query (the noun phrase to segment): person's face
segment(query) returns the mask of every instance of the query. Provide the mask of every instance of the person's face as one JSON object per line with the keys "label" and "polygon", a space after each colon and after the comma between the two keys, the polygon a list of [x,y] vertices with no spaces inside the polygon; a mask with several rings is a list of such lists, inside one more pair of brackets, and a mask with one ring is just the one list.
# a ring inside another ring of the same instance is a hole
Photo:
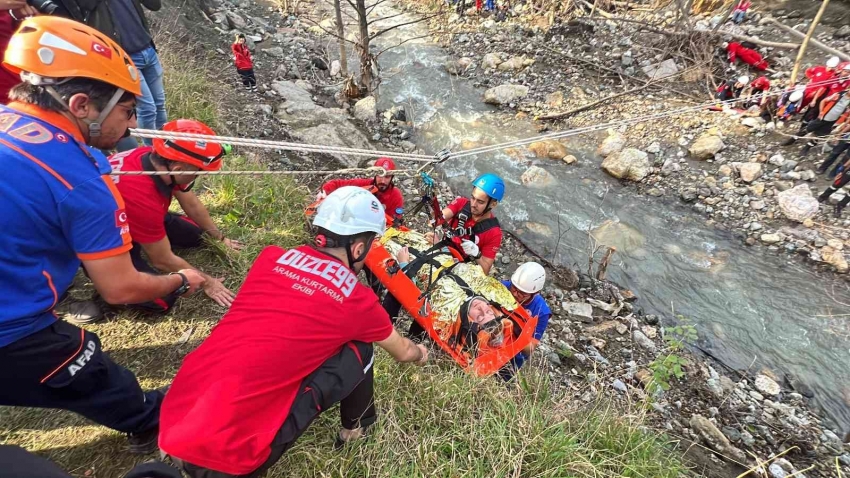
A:
{"label": "person's face", "polygon": [[[124,136],[128,129],[137,127],[136,114],[136,103],[135,98],[125,102],[117,103],[113,109],[101,123],[101,131],[99,136],[90,136],[88,144],[99,149],[113,149]],[[90,122],[95,122],[101,114],[100,110],[95,107],[93,103],[89,102],[90,107],[85,117]]]}
{"label": "person's face", "polygon": [[525,304],[533,298],[534,294],[532,293],[527,293],[522,291],[518,289],[512,285],[510,291],[515,300],[520,304]]}
{"label": "person's face", "polygon": [[478,299],[474,301],[470,306],[468,314],[469,320],[480,325],[487,323],[496,318],[495,313],[486,301]]}
{"label": "person's face", "polygon": [[[484,214],[487,208],[490,198],[484,191],[476,187],[473,190],[470,200],[470,208],[473,216],[480,216]],[[495,200],[490,205],[491,211],[495,206]]]}
{"label": "person's face", "polygon": [[386,176],[376,176],[375,180],[376,186],[380,192],[384,192],[389,189],[391,185],[393,180],[393,176],[388,175]]}
{"label": "person's face", "polygon": [[842,69],[839,73],[840,78],[844,79],[849,78],[850,78],[850,70],[846,70]]}
{"label": "person's face", "polygon": [[[171,171],[175,172],[190,173],[199,171],[200,168],[186,163],[176,162],[172,162]],[[178,174],[173,176],[175,185],[185,186],[195,181],[198,175],[190,174]]]}

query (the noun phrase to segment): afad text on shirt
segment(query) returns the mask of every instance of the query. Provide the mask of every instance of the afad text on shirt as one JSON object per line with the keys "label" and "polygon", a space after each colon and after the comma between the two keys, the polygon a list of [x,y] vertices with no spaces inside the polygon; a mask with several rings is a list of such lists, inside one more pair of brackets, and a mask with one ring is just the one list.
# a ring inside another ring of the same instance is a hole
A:
{"label": "afad text on shirt", "polygon": [[[274,268],[274,272],[284,275],[295,282],[292,288],[308,295],[312,295],[314,290],[319,290],[341,303],[344,299],[350,296],[357,284],[357,278],[348,268],[336,261],[318,258],[295,249],[291,249],[286,252],[275,262],[280,265]],[[295,271],[306,273],[316,277],[298,275]],[[329,282],[334,287],[329,287],[323,282]]]}

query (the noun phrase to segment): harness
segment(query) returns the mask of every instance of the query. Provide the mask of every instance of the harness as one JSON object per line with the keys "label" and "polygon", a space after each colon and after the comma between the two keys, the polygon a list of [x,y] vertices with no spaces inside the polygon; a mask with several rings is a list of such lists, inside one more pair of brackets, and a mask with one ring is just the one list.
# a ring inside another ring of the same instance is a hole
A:
{"label": "harness", "polygon": [[450,229],[454,237],[461,238],[467,236],[474,242],[476,237],[492,229],[500,226],[498,219],[495,217],[486,218],[476,223],[470,227],[463,226],[472,217],[471,206],[468,202],[451,222],[452,226]]}

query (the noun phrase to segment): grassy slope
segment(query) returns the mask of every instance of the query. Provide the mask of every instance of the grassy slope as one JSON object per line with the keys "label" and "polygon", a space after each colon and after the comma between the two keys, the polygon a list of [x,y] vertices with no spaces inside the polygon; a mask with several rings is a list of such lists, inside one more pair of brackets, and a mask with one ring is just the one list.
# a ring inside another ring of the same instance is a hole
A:
{"label": "grassy slope", "polygon": [[[507,387],[495,380],[481,380],[464,374],[450,363],[438,362],[422,369],[393,363],[384,353],[379,353],[377,364],[377,398],[382,417],[370,440],[335,452],[331,441],[339,426],[334,411],[321,417],[272,471],[269,476],[491,477],[496,476],[561,477],[678,477],[685,473],[679,457],[664,437],[642,427],[642,414],[628,415],[600,404],[580,410],[560,400],[542,375],[529,371],[521,383]],[[186,254],[188,260],[204,270],[225,277],[228,285],[237,288],[256,253],[265,245],[274,243],[288,248],[305,240],[302,212],[305,200],[303,190],[286,178],[230,176],[202,180],[201,198],[229,235],[247,243],[247,251],[231,255],[215,246]],[[91,326],[114,359],[136,372],[144,388],[160,387],[170,381],[184,356],[200,343],[224,311],[202,295],[183,300],[170,316],[157,320],[125,312],[107,322]],[[75,476],[118,477],[138,460],[127,453],[122,435],[92,424],[72,413],[18,408],[0,408],[0,441],[17,444],[50,457]],[[202,67],[181,56],[179,47],[162,45],[171,118],[195,117],[215,125],[224,88],[208,79]],[[227,160],[232,169],[262,168],[237,158]],[[91,285],[82,285],[73,292],[77,297],[91,294]]]}

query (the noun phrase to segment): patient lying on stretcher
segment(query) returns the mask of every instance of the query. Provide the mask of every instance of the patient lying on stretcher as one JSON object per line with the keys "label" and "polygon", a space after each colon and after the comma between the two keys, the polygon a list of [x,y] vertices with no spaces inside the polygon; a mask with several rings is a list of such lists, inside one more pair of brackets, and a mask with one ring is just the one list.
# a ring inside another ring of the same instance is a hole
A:
{"label": "patient lying on stretcher", "polygon": [[[423,235],[410,231],[401,232],[390,229],[381,240],[386,249],[395,257],[402,269],[422,291],[428,290],[428,302],[434,314],[433,328],[446,342],[463,334],[465,341],[499,347],[513,330],[511,321],[502,317],[499,305],[512,312],[519,306],[508,290],[497,280],[484,274],[480,266],[468,263],[458,263],[447,250],[437,250],[422,258],[424,252],[430,248]],[[397,317],[401,304],[389,294],[384,301],[384,307],[393,319]],[[414,321],[409,332],[410,337],[423,337],[427,335],[422,327]]]}

